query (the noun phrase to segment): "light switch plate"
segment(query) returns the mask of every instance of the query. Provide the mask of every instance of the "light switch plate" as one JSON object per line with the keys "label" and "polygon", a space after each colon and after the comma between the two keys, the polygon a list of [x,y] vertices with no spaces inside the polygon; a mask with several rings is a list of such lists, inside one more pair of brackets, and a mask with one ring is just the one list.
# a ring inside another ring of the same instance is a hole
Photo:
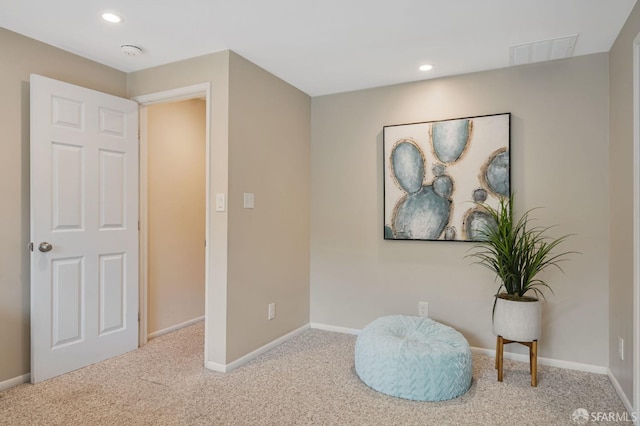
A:
{"label": "light switch plate", "polygon": [[243,196],[244,204],[244,208],[247,209],[253,209],[254,207],[254,194],[252,193],[244,193]]}
{"label": "light switch plate", "polygon": [[275,317],[275,301],[274,303],[270,303],[268,306],[268,320],[273,320]]}
{"label": "light switch plate", "polygon": [[225,198],[226,198],[224,193],[217,193],[216,196],[216,212],[224,212],[226,205],[225,207],[226,202]]}

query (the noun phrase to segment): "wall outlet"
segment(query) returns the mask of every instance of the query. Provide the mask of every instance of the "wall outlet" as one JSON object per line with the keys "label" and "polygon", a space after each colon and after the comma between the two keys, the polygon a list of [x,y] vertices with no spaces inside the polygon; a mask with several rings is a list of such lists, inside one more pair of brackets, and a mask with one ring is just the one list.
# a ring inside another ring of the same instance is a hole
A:
{"label": "wall outlet", "polygon": [[428,302],[420,301],[419,304],[418,315],[423,317],[427,317],[429,316],[428,311]]}
{"label": "wall outlet", "polygon": [[268,320],[273,320],[275,317],[275,303],[270,303],[268,306]]}
{"label": "wall outlet", "polygon": [[623,338],[619,337],[618,338],[618,348],[619,356],[621,360],[624,360],[624,342]]}

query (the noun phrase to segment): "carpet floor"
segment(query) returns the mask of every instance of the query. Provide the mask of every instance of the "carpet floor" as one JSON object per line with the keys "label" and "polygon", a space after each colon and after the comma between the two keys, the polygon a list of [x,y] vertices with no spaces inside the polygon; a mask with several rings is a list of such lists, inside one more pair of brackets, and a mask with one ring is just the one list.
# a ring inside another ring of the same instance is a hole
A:
{"label": "carpet floor", "polygon": [[309,330],[235,370],[225,374],[203,368],[203,322],[153,340],[138,350],[35,385],[25,384],[0,392],[0,425],[320,425],[575,425],[572,415],[577,408],[584,408],[590,413],[613,413],[619,420],[609,417],[600,424],[631,424],[620,420],[626,411],[606,375],[539,366],[539,386],[531,388],[528,364],[505,360],[505,381],[497,383],[493,357],[473,354],[473,381],[471,389],[460,398],[443,402],[415,402],[392,397],[376,392],[361,382],[355,373],[353,359],[356,336],[317,330]]}

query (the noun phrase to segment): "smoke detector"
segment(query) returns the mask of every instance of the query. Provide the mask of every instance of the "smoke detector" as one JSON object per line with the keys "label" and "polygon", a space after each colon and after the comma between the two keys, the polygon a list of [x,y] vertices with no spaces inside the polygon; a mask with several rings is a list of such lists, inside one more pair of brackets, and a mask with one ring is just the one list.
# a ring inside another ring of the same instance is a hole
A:
{"label": "smoke detector", "polygon": [[143,51],[141,47],[134,45],[128,44],[124,44],[120,46],[123,53],[129,56],[135,56],[140,55]]}

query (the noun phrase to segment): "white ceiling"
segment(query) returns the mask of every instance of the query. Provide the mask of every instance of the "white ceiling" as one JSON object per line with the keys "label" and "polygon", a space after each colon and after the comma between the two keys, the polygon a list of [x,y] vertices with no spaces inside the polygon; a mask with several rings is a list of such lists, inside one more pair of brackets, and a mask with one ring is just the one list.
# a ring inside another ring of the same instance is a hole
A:
{"label": "white ceiling", "polygon": [[[231,49],[310,95],[314,96],[509,66],[509,46],[579,33],[573,56],[608,51],[637,0],[58,0],[0,0],[0,26],[127,72],[134,71],[226,49]],[[100,13],[108,10],[115,11],[125,18],[123,23],[116,25],[102,21]],[[136,57],[125,56],[120,50],[122,43],[142,46],[144,53]],[[434,69],[426,73],[417,70],[422,63],[433,63]]]}

